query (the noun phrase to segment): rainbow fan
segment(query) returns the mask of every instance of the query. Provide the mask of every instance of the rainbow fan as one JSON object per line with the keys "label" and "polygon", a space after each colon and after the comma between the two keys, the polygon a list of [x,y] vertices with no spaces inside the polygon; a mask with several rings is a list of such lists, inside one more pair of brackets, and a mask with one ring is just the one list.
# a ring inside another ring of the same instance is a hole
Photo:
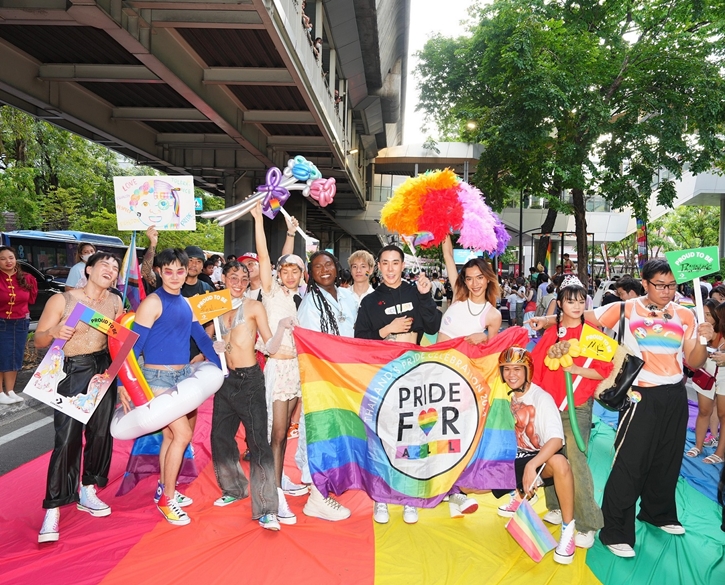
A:
{"label": "rainbow fan", "polygon": [[485,202],[481,192],[470,184],[462,181],[449,169],[432,171],[407,180],[397,188],[393,196],[382,209],[380,222],[389,230],[415,237],[416,244],[425,247],[431,247],[442,242],[451,231],[460,231],[459,246],[487,252],[493,255],[501,255],[505,250],[510,237],[500,219]]}

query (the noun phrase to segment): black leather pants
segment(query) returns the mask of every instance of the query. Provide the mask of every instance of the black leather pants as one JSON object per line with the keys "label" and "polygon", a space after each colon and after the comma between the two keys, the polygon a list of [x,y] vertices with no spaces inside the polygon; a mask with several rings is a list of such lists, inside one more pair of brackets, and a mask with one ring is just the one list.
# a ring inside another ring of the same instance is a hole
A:
{"label": "black leather pants", "polygon": [[[96,485],[103,487],[107,484],[112,452],[112,439],[109,429],[117,399],[117,389],[115,379],[85,427],[85,448],[83,444],[84,424],[59,411],[54,412],[55,443],[49,464],[45,497],[42,508],[54,508],[79,501],[79,481],[81,465],[81,454],[83,450],[83,485]],[[58,393],[68,397],[85,393],[92,378],[95,374],[104,372],[110,364],[110,358],[106,351],[65,358],[64,371],[67,377],[58,384]]]}

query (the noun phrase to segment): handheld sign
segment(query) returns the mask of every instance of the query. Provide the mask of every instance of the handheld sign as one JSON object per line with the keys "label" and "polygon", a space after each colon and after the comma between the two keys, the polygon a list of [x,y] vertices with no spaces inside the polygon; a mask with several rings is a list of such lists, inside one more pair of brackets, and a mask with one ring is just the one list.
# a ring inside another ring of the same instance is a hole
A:
{"label": "handheld sign", "polygon": [[[584,323],[579,340],[580,356],[588,358],[582,367],[588,368],[593,360],[598,360],[608,362],[612,360],[619,345],[617,341],[598,330]],[[571,375],[567,372],[565,376],[567,395],[558,408],[562,411],[566,408],[568,403],[573,400],[573,394],[581,381],[581,376],[578,376],[576,381],[572,383]],[[584,448],[576,440],[580,450],[584,451]],[[574,429],[574,421],[572,421],[572,429]],[[575,436],[575,440],[578,433],[578,427]],[[574,410],[570,409],[570,416]]]}
{"label": "handheld sign", "polygon": [[119,350],[109,367],[104,373],[94,375],[89,384],[86,392],[68,397],[57,393],[57,386],[66,376],[63,369],[65,355],[62,349],[67,340],[54,339],[49,350],[24,390],[26,394],[62,412],[84,424],[86,424],[105,395],[110,385],[118,373],[130,351],[138,338],[138,334],[81,303],[77,303],[66,322],[67,327],[75,327],[80,321],[113,338],[118,339],[121,343]]}
{"label": "handheld sign", "polygon": [[584,323],[579,341],[581,351],[580,355],[585,357],[607,362],[611,361],[618,347],[618,342],[600,331]]}
{"label": "handheld sign", "polygon": [[[225,313],[233,309],[233,305],[231,293],[228,289],[196,295],[188,299],[191,304],[192,310],[198,321],[203,324],[211,320],[215,321],[214,322],[215,335],[217,342],[222,340],[218,318]],[[228,375],[228,370],[225,357],[221,355],[220,359],[224,376]]]}
{"label": "handheld sign", "polygon": [[[698,322],[704,322],[704,314],[702,294],[700,288],[700,277],[719,271],[719,250],[717,246],[666,252],[665,256],[672,270],[675,279],[678,284],[692,280],[693,284]],[[706,345],[707,341],[701,335],[700,340],[700,345]]]}

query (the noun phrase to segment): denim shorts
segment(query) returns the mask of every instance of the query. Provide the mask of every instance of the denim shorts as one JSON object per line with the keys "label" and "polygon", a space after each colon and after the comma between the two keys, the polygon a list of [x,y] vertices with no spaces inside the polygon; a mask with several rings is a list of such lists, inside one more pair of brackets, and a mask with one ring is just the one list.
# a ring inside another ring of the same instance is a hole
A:
{"label": "denim shorts", "polygon": [[142,369],[143,374],[149,386],[154,393],[156,395],[173,387],[183,380],[187,378],[191,375],[191,367],[187,365],[182,368],[177,370],[173,369],[163,369],[151,368],[144,366]]}

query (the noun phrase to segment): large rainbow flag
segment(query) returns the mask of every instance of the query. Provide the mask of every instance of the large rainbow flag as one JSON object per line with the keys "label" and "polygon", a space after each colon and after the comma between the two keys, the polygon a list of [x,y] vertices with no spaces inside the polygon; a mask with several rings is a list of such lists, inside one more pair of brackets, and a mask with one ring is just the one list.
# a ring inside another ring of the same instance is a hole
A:
{"label": "large rainbow flag", "polygon": [[463,489],[506,489],[515,487],[513,463],[516,452],[516,444],[506,388],[498,374],[498,357],[500,352],[512,345],[526,345],[528,333],[522,328],[511,328],[484,346],[473,346],[459,338],[423,348],[415,345],[338,337],[296,328],[295,337],[298,351],[307,429],[308,457],[314,483],[323,494],[362,488],[374,501],[434,508],[455,487]]}

